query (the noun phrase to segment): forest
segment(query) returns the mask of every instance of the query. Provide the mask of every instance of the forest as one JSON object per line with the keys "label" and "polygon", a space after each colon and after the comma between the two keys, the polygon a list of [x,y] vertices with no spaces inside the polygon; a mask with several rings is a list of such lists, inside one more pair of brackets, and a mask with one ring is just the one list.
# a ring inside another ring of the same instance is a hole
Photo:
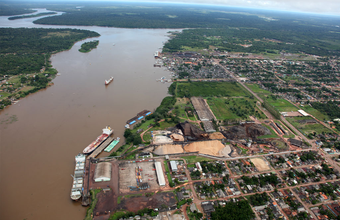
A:
{"label": "forest", "polygon": [[328,115],[329,117],[333,119],[340,118],[340,106],[339,108],[340,102],[338,101],[330,101],[326,103],[314,102],[311,103],[312,107],[318,110],[324,114]]}
{"label": "forest", "polygon": [[211,219],[214,220],[222,220],[226,219],[241,220],[249,220],[255,218],[255,214],[253,212],[251,207],[248,202],[249,201],[243,200],[236,202],[227,202],[225,206],[223,207],[221,206],[215,207],[215,211],[211,213]]}
{"label": "forest", "polygon": [[85,53],[90,52],[90,51],[98,46],[99,42],[100,41],[96,40],[94,41],[86,42],[82,44],[80,49],[79,50],[80,52]]}
{"label": "forest", "polygon": [[55,12],[44,12],[42,13],[41,13],[30,15],[14,16],[8,18],[8,20],[14,20],[19,19],[30,18],[43,16],[48,15],[58,14]]}

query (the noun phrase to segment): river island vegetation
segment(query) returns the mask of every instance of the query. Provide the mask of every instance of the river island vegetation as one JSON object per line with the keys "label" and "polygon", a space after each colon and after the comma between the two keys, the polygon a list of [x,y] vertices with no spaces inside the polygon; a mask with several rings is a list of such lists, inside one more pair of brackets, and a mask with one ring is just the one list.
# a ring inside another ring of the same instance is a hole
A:
{"label": "river island vegetation", "polygon": [[8,18],[8,20],[14,20],[28,18],[39,17],[49,15],[58,14],[55,12],[45,12],[41,13],[29,15],[15,16],[13,16]]}
{"label": "river island vegetation", "polygon": [[86,42],[82,44],[80,49],[79,50],[80,52],[85,53],[90,52],[90,51],[98,46],[99,42],[100,41],[96,40],[94,41]]}
{"label": "river island vegetation", "polygon": [[91,37],[96,37],[100,35],[92,31],[72,29],[49,29],[35,28],[31,29],[25,28],[0,28],[0,46],[1,50],[0,55],[0,78],[1,82],[0,87],[0,110],[11,103],[11,102],[43,88],[46,88],[48,84],[57,73],[55,69],[51,68],[50,59],[51,54],[66,50],[71,48],[75,42]]}

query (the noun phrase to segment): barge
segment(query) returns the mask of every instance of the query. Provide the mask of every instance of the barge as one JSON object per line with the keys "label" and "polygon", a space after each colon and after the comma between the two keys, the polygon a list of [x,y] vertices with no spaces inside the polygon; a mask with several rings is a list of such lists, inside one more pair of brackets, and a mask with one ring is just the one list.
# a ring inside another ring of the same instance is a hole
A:
{"label": "barge", "polygon": [[75,158],[75,168],[73,178],[73,183],[70,196],[72,200],[77,201],[75,200],[79,200],[82,196],[83,188],[83,177],[85,168],[85,164],[86,156],[83,154],[78,154]]}

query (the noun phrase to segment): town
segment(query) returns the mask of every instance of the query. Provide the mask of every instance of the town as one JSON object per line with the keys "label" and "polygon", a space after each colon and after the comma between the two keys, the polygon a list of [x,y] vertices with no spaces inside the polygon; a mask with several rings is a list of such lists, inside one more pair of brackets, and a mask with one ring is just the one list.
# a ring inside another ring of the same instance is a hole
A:
{"label": "town", "polygon": [[82,203],[89,206],[86,219],[216,219],[216,215],[223,213],[225,220],[234,215],[245,216],[241,219],[337,219],[340,215],[340,187],[339,144],[338,119],[324,113],[320,105],[331,100],[335,102],[338,95],[338,75],[333,78],[316,76],[312,73],[328,65],[333,72],[339,72],[339,62],[332,59],[320,62],[317,56],[308,61],[275,61],[257,57],[248,58],[243,54],[218,54],[214,49],[208,56],[193,52],[155,54],[156,62],[173,72],[173,82],[169,88],[170,97],[166,97],[154,112],[144,110],[126,122],[125,142],[121,147],[115,148],[109,157],[101,158],[90,157],[86,160],[83,199]]}

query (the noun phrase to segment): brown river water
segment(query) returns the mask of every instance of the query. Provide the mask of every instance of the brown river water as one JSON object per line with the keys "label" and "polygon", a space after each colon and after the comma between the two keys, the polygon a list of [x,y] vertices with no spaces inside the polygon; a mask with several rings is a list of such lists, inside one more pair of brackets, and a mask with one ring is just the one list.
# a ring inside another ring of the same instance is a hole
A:
{"label": "brown river water", "polygon": [[[61,74],[53,80],[54,85],[46,89],[30,95],[0,112],[0,195],[1,199],[0,212],[0,219],[8,220],[13,219],[17,220],[50,219],[54,220],[66,219],[75,220],[84,218],[86,210],[80,203],[71,201],[70,192],[72,181],[71,175],[74,170],[74,156],[80,152],[101,133],[101,129],[109,124],[114,130],[114,137],[123,137],[125,122],[139,112],[145,109],[153,111],[167,94],[167,87],[171,84],[163,84],[155,81],[163,76],[170,79],[169,72],[164,69],[153,67],[154,61],[153,53],[160,48],[167,39],[168,29],[130,29],[95,27],[59,26],[33,25],[34,18],[9,21],[6,17],[0,17],[0,27],[13,27],[74,28],[92,30],[100,33],[100,37],[77,42],[70,50],[53,55],[51,59],[53,67]],[[82,42],[98,39],[99,43],[97,48],[86,54],[78,52]],[[104,87],[104,81],[113,75],[114,81],[108,86]],[[104,152],[101,156],[107,156]]]}

